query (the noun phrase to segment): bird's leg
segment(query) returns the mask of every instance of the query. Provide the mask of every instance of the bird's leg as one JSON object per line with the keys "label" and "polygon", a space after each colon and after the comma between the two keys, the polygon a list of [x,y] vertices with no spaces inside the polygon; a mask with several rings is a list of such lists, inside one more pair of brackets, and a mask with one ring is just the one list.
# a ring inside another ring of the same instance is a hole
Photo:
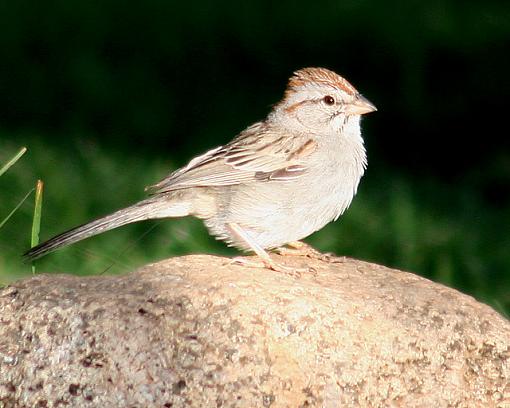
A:
{"label": "bird's leg", "polygon": [[255,262],[242,257],[237,257],[232,260],[232,262],[252,267],[262,267],[294,276],[300,276],[301,269],[287,267],[279,264],[272,260],[268,253],[252,239],[249,236],[237,223],[229,223],[227,226],[232,234],[236,236],[240,240],[246,243],[253,252],[255,252],[262,261],[263,262]]}

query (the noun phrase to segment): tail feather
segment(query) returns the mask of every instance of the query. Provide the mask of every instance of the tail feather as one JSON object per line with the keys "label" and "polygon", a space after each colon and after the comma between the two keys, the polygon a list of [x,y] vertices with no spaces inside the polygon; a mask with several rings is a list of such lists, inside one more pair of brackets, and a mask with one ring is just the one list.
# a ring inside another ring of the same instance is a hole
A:
{"label": "tail feather", "polygon": [[183,216],[189,214],[188,207],[185,203],[177,203],[173,204],[161,199],[149,199],[117,211],[111,214],[74,228],[56,236],[47,241],[32,248],[22,256],[27,261],[31,261],[39,258],[57,249],[130,223],[150,219]]}

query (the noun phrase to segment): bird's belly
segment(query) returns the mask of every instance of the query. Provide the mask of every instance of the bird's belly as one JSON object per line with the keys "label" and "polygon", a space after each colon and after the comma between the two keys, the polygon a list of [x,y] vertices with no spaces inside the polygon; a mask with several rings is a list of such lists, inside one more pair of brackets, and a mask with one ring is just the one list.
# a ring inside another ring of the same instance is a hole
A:
{"label": "bird's belly", "polygon": [[316,176],[307,178],[300,178],[299,183],[293,182],[271,182],[237,186],[233,190],[229,201],[224,203],[224,208],[214,217],[206,221],[207,226],[213,235],[241,249],[250,249],[247,245],[237,237],[233,236],[228,228],[228,223],[234,223],[241,227],[253,241],[264,248],[271,248],[302,239],[321,228],[339,216],[351,202],[355,189],[352,185],[341,183],[339,177],[330,176],[322,179],[318,183]]}

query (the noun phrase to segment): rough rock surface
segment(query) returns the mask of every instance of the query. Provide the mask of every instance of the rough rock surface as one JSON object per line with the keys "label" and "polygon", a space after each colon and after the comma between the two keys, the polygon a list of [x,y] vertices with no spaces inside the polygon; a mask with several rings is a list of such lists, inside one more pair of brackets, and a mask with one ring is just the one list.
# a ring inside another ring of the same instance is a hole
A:
{"label": "rough rock surface", "polygon": [[461,293],[411,274],[356,260],[333,258],[328,261],[298,257],[287,257],[280,261],[290,265],[313,267],[316,272],[295,277],[272,271],[229,264],[227,259],[203,255],[175,258],[147,266],[125,276],[77,277],[62,275],[42,275],[14,283],[0,292],[0,407],[337,407],[341,406],[400,407],[510,407],[510,323],[490,308]]}

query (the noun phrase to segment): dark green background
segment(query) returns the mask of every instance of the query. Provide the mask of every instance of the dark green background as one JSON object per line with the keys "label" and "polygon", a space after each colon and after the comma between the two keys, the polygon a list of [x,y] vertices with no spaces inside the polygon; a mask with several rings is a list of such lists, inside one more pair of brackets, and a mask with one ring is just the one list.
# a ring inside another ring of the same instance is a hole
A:
{"label": "dark green background", "polygon": [[[31,152],[0,181],[0,220],[41,177],[46,183],[42,238],[143,197],[143,187],[200,152],[227,141],[246,126],[262,118],[282,95],[287,78],[294,70],[308,66],[325,66],[343,75],[380,110],[364,118],[363,125],[370,165],[353,205],[342,219],[310,240],[318,248],[407,269],[460,288],[504,310],[510,306],[510,207],[510,137],[506,121],[510,91],[510,3],[506,1],[326,1],[232,2],[110,1],[70,0],[49,2],[21,1],[0,2],[0,161],[5,161],[22,144]],[[0,265],[13,265],[13,259],[27,246],[31,210],[29,202],[0,233]],[[181,246],[165,248],[157,256],[203,251],[225,253],[224,247],[202,236],[206,232],[193,222],[178,225],[187,237]],[[158,228],[140,243],[135,241],[147,228],[134,226],[128,235],[108,234],[125,240],[111,245],[116,248],[132,243],[146,255],[133,265],[155,260],[147,241],[157,242]],[[80,252],[71,252],[78,261],[61,261],[61,253],[42,263],[42,270],[67,270],[81,267],[87,260]],[[109,257],[119,258],[120,250]]]}

